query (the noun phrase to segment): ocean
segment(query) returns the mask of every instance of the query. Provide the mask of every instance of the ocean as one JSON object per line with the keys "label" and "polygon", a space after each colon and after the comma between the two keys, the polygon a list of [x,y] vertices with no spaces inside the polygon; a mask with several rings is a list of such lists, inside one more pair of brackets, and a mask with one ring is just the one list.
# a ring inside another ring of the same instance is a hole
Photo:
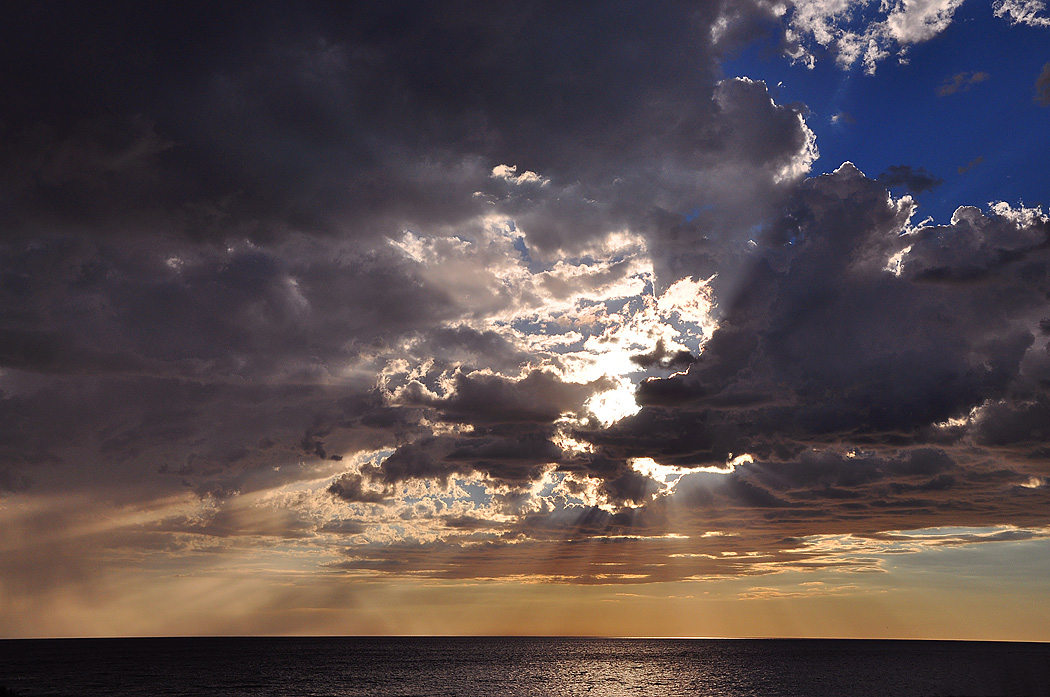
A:
{"label": "ocean", "polygon": [[268,696],[280,697],[419,696],[533,697],[548,696],[662,696],[666,695],[799,697],[1030,696],[1050,695],[1050,644],[985,642],[853,640],[737,640],[456,637],[406,638],[339,637],[309,638],[272,637],[266,638],[167,638],[0,640],[0,686],[25,697],[82,697],[92,695],[151,697],[173,695],[201,697]]}

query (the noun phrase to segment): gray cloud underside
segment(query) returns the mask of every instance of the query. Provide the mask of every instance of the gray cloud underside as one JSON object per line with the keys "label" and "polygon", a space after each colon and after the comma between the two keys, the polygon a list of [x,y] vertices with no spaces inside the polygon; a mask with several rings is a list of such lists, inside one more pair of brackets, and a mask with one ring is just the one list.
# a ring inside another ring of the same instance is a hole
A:
{"label": "gray cloud underside", "polygon": [[[528,545],[646,531],[752,529],[757,547],[773,553],[786,535],[903,529],[921,524],[1026,524],[1046,516],[1047,487],[1024,485],[1050,473],[1047,222],[1006,210],[960,209],[950,225],[909,229],[910,203],[889,198],[886,186],[932,187],[922,171],[895,172],[879,183],[847,165],[831,176],[802,178],[815,152],[799,108],[774,104],[764,83],[720,75],[720,53],[773,21],[763,3],[672,3],[656,13],[613,2],[593,11],[557,4],[474,9],[409,3],[298,9],[290,17],[267,6],[248,21],[223,5],[141,12],[136,6],[70,7],[44,24],[35,6],[14,11],[2,30],[3,72],[0,130],[0,496],[81,492],[133,503],[190,491],[221,506],[207,519],[172,519],[142,536],[289,537],[359,534],[370,527],[354,508],[340,522],[231,512],[220,505],[232,496],[321,479],[337,505],[388,508],[400,485],[478,475],[496,489],[506,515],[494,523],[447,511],[447,529],[488,540],[469,554],[509,560],[490,574],[524,573]],[[544,291],[557,300],[627,274],[623,265],[575,286],[548,273],[558,259],[588,256],[608,233],[628,229],[644,238],[660,290],[683,277],[714,278],[719,326],[698,358],[657,347],[634,361],[683,371],[639,385],[640,412],[606,429],[588,415],[585,401],[608,381],[577,382],[555,373],[524,344],[481,324],[483,319],[546,300],[505,287],[468,295],[447,282],[497,261],[483,257],[486,215],[515,221],[529,263],[548,272]],[[521,493],[552,471],[577,485],[589,479],[618,513],[563,500],[525,507]],[[370,548],[338,564],[353,569],[434,570],[442,543],[416,550]],[[745,452],[755,456],[729,474],[693,472],[669,495],[629,463],[640,456],[683,467],[718,466]],[[409,231],[434,239],[435,261],[413,258],[389,243]],[[423,370],[394,386],[380,378],[395,359]],[[390,455],[352,470],[336,458],[363,450]],[[466,267],[443,268],[461,241],[473,242]],[[443,575],[475,574],[450,547]],[[638,541],[607,544],[610,562],[623,563]],[[559,439],[567,430],[593,452],[568,451]],[[79,29],[89,18],[105,28],[92,42]],[[535,179],[492,176],[505,163]],[[727,31],[711,34],[720,16],[734,18]]]}
{"label": "gray cloud underside", "polygon": [[[920,449],[891,458],[806,452],[792,462],[762,462],[741,466],[733,474],[697,473],[680,480],[676,493],[636,509],[613,513],[591,508],[569,507],[531,514],[512,525],[448,519],[449,538],[424,545],[348,546],[345,559],[328,567],[345,570],[424,574],[443,578],[539,576],[552,580],[579,583],[637,583],[680,580],[693,577],[768,573],[778,566],[872,572],[880,568],[874,552],[857,559],[809,548],[803,537],[849,531],[858,538],[893,539],[879,530],[909,528],[919,519],[932,526],[948,523],[973,526],[1041,525],[1047,512],[1046,496],[1025,486],[1019,474],[978,463],[959,465],[939,449]],[[993,537],[971,535],[949,543],[962,544],[1000,539],[1029,539],[1033,533],[1020,530]],[[687,538],[666,537],[667,533],[688,534]]]}

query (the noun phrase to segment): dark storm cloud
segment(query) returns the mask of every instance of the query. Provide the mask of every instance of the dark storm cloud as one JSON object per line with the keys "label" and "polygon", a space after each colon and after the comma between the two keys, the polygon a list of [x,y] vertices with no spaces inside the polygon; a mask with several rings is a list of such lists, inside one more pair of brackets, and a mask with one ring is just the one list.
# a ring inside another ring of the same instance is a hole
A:
{"label": "dark storm cloud", "polygon": [[963,92],[967,91],[974,85],[989,79],[989,74],[983,71],[973,72],[967,72],[965,71],[954,75],[947,79],[936,91],[938,96],[948,96],[961,91]]}
{"label": "dark storm cloud", "polygon": [[354,473],[346,473],[337,479],[329,486],[327,491],[336,497],[348,502],[375,503],[383,503],[390,497],[383,492],[364,488],[364,479],[361,475]]}
{"label": "dark storm cloud", "polygon": [[[246,244],[227,248],[151,249],[145,244],[112,245],[68,238],[52,238],[0,252],[0,320],[5,328],[0,341],[0,365],[8,369],[0,408],[10,413],[10,434],[1,447],[11,457],[109,464],[93,482],[103,486],[124,466],[184,473],[170,483],[188,482],[212,492],[243,488],[242,469],[259,470],[284,458],[311,456],[339,458],[338,446],[387,446],[407,425],[378,400],[368,398],[375,372],[331,385],[332,374],[362,362],[374,371],[368,356],[406,332],[437,325],[455,309],[441,292],[426,290],[416,276],[418,265],[389,249],[331,257],[329,250],[304,241],[290,242],[292,249],[265,249]],[[328,433],[354,429],[326,445]],[[112,481],[135,485],[135,477],[115,476]]]}
{"label": "dark storm cloud", "polygon": [[906,165],[894,165],[878,176],[877,181],[887,187],[892,188],[903,186],[909,193],[918,194],[930,191],[943,184],[943,180],[933,175],[920,167],[916,169]]}
{"label": "dark storm cloud", "polygon": [[421,362],[427,358],[434,358],[445,365],[456,364],[463,366],[467,370],[487,367],[502,373],[515,374],[522,365],[528,362],[529,354],[503,336],[491,330],[481,331],[462,325],[451,327],[442,327],[423,334],[416,345],[412,347],[413,353],[419,356]]}
{"label": "dark storm cloud", "polygon": [[927,479],[957,469],[957,465],[945,451],[934,449],[918,449],[904,452],[893,458],[888,458],[852,453],[846,456],[827,451],[805,451],[797,461],[744,466],[744,469],[754,472],[773,488],[782,490],[813,489],[836,487],[840,490],[855,488],[878,482],[885,482],[899,477]]}
{"label": "dark storm cloud", "polygon": [[[556,434],[555,424],[565,413],[585,415],[584,403],[592,394],[616,385],[605,379],[583,384],[566,382],[546,371],[532,371],[523,378],[511,379],[489,374],[456,375],[452,394],[445,397],[435,396],[418,383],[412,383],[399,394],[399,402],[406,407],[431,408],[443,422],[470,425],[467,432],[422,438],[401,445],[375,469],[364,471],[365,476],[385,486],[413,479],[425,479],[447,483],[451,476],[479,474],[492,483],[513,488],[527,487],[551,469],[597,480],[599,494],[618,505],[630,502],[641,503],[650,499],[661,487],[652,479],[635,471],[624,459],[612,459],[601,452],[586,454],[566,452],[552,441]],[[344,497],[340,479],[329,491],[348,500],[362,500],[356,488]],[[360,482],[359,475],[349,474],[353,482]]]}
{"label": "dark storm cloud", "polygon": [[400,446],[373,471],[365,472],[371,479],[385,485],[394,484],[413,479],[431,480],[446,484],[451,476],[481,474],[492,483],[518,488],[527,486],[541,477],[550,465],[565,458],[564,452],[550,441],[551,431],[534,427],[517,436],[500,436],[477,434],[457,436],[429,436]]}
{"label": "dark storm cloud", "polygon": [[404,331],[437,324],[456,310],[440,292],[423,288],[416,265],[389,249],[370,253],[348,252],[335,259],[326,258],[330,250],[306,242],[289,244],[290,249],[266,250],[247,244],[216,250],[151,249],[145,245],[117,246],[60,238],[42,240],[26,247],[0,250],[0,265],[5,281],[0,290],[0,319],[8,330],[0,344],[0,361],[8,367],[38,372],[151,374],[203,379],[270,376],[288,371],[304,378],[356,353],[346,345],[350,336],[361,346],[388,339]]}
{"label": "dark storm cloud", "polygon": [[573,473],[578,479],[567,482],[566,488],[574,493],[579,494],[587,487],[585,478],[597,481],[597,493],[610,503],[616,506],[627,504],[642,504],[652,499],[663,487],[650,477],[635,470],[625,459],[610,457],[604,452],[599,452],[568,458],[559,464],[558,471]]}
{"label": "dark storm cloud", "polygon": [[[950,226],[925,227],[908,238],[915,242],[908,254],[903,276],[918,281],[971,281],[986,280],[1003,289],[1013,290],[1012,297],[1002,299],[1007,302],[1029,303],[1034,308],[1039,307],[1036,300],[1025,295],[1046,288],[1046,254],[1050,239],[1050,226],[1043,220],[1033,220],[1025,224],[1009,217],[984,215],[978,208],[961,206],[954,214]],[[965,295],[967,291],[960,289],[959,296]],[[989,289],[982,289],[979,293],[985,294]]]}
{"label": "dark storm cloud", "polygon": [[[22,169],[4,171],[17,183],[8,234],[37,230],[45,223],[83,230],[83,222],[92,224],[91,232],[123,232],[146,225],[197,239],[227,239],[241,235],[266,240],[288,229],[329,230],[350,212],[360,210],[356,236],[372,236],[383,231],[368,227],[387,218],[390,198],[406,200],[408,211],[435,220],[458,216],[428,192],[443,184],[446,201],[469,200],[470,189],[455,197],[457,161],[423,163],[395,143],[378,142],[375,117],[358,107],[358,90],[368,94],[363,60],[349,60],[338,37],[327,39],[309,8],[278,14],[273,7],[244,17],[233,8],[157,6],[151,9],[117,5],[105,8],[67,7],[46,22],[54,44],[66,47],[63,56],[37,49],[38,34],[19,25],[40,23],[39,11],[22,10],[7,25],[7,63],[27,67],[7,76],[5,93],[12,95],[11,113],[4,121],[15,142],[12,161],[23,163]],[[80,29],[85,25],[99,30],[88,38]],[[339,21],[327,27],[338,32]]]}
{"label": "dark storm cloud", "polygon": [[676,351],[672,353],[665,348],[664,340],[660,339],[652,351],[648,353],[631,356],[631,361],[643,368],[649,368],[658,366],[662,368],[668,368],[685,367],[693,363],[696,359],[690,352],[683,350]]}
{"label": "dark storm cloud", "polygon": [[434,409],[442,421],[469,425],[473,428],[467,433],[427,438],[402,445],[370,475],[388,484],[410,479],[434,479],[444,482],[452,475],[483,474],[489,481],[512,487],[524,487],[538,479],[554,465],[559,472],[568,472],[598,480],[600,494],[618,504],[647,501],[660,487],[651,479],[635,471],[622,459],[612,459],[600,452],[580,455],[565,452],[551,441],[555,434],[554,424],[565,414],[586,415],[584,402],[595,393],[615,387],[615,383],[604,378],[588,383],[569,383],[547,371],[532,371],[522,378],[514,379],[483,373],[456,374],[450,396],[437,397],[418,383],[412,383],[400,393],[399,402],[404,405]]}
{"label": "dark storm cloud", "polygon": [[[476,475],[499,488],[492,505],[518,520],[493,526],[469,514],[429,515],[448,532],[507,535],[472,547],[445,541],[353,550],[336,567],[463,577],[541,572],[584,583],[628,581],[598,562],[654,580],[746,572],[746,564],[714,557],[724,543],[620,540],[633,533],[752,531],[754,548],[777,560],[785,535],[913,527],[920,521],[987,523],[1045,519],[1045,488],[1029,486],[1028,471],[997,461],[997,448],[1014,448],[1040,467],[1050,363],[1036,334],[1049,290],[1045,222],[962,208],[950,224],[901,235],[911,210],[887,197],[886,185],[926,191],[935,184],[925,171],[894,168],[878,183],[852,168],[802,182],[816,151],[800,105],[777,105],[762,81],[721,76],[719,57],[773,21],[765,2],[671,3],[643,13],[636,4],[392,3],[233,6],[209,4],[24,5],[5,15],[0,38],[0,112],[0,490],[13,497],[72,493],[133,503],[189,491],[216,508],[209,515],[165,518],[148,535],[290,539],[367,533],[373,521],[318,522],[293,507],[251,508],[237,496],[316,481],[323,505],[388,511],[406,482]],[[493,316],[628,278],[632,265],[621,257],[571,285],[546,267],[534,296],[514,295],[495,260],[480,253],[487,217],[514,220],[514,248],[529,265],[589,254],[610,231],[642,235],[661,288],[681,278],[713,278],[719,325],[698,357],[657,346],[633,358],[639,368],[689,368],[683,375],[641,383],[642,412],[605,430],[587,416],[586,401],[614,381],[572,382],[538,366],[558,362],[483,326]],[[41,562],[31,549],[0,561],[5,576],[31,582],[75,571],[71,542]],[[639,456],[682,467],[717,465],[724,470],[686,473],[673,495],[630,463]],[[524,495],[551,470],[579,500],[592,493],[616,511]],[[498,277],[484,299],[445,281],[472,281],[484,271]],[[538,562],[536,539],[567,544]],[[414,236],[432,257],[390,244]],[[51,522],[41,514],[24,537],[45,535]],[[566,434],[594,447],[591,453],[559,445]],[[664,563],[677,553],[701,555],[685,566]],[[966,446],[979,451],[963,464],[955,454]],[[338,460],[371,451],[371,463]]]}
{"label": "dark storm cloud", "polygon": [[449,453],[461,445],[460,441],[453,438],[432,436],[399,446],[392,455],[384,460],[375,476],[385,482],[396,483],[411,479],[425,479],[445,483],[456,474],[468,474],[475,471],[475,463],[470,461],[448,459]]}
{"label": "dark storm cloud", "polygon": [[452,395],[441,397],[423,392],[422,386],[415,382],[402,394],[402,401],[409,406],[425,406],[437,409],[443,419],[480,426],[526,423],[551,424],[566,412],[581,412],[585,401],[596,392],[616,386],[609,380],[604,378],[588,383],[576,383],[566,382],[553,373],[543,370],[534,370],[518,380],[485,373],[455,374]]}
{"label": "dark storm cloud", "polygon": [[[703,216],[712,229],[732,229],[741,200],[756,203],[778,187],[771,181],[804,150],[808,137],[795,109],[774,105],[761,82],[718,80],[717,52],[735,40],[723,31],[716,50],[710,29],[720,11],[735,19],[724,26],[743,32],[768,9],[679,3],[641,14],[630,2],[591,9],[552,4],[471,7],[425,4],[259,6],[254,12],[205,4],[118,5],[13,9],[1,29],[2,72],[0,242],[0,365],[8,370],[3,401],[11,420],[4,452],[19,472],[29,461],[78,462],[107,481],[111,459],[214,493],[246,487],[243,471],[261,472],[283,457],[337,458],[339,445],[389,446],[413,430],[405,419],[379,404],[348,418],[339,405],[369,393],[381,364],[376,357],[415,347],[422,362],[515,372],[528,358],[504,339],[457,323],[478,311],[421,276],[424,266],[386,245],[407,228],[430,234],[477,235],[476,218],[495,209],[520,218],[530,245],[546,249],[586,247],[588,238],[635,224],[688,249],[696,232],[675,227],[706,182],[711,200],[731,191],[732,202]],[[510,390],[476,377],[437,409],[453,421],[548,422],[565,408],[578,410],[587,386],[540,396],[539,375]],[[501,164],[539,173],[549,185],[492,175]],[[697,174],[710,167],[729,167],[729,176]],[[614,263],[603,283],[626,271]]]}
{"label": "dark storm cloud", "polygon": [[[631,3],[606,4],[600,12],[554,4],[471,6],[404,2],[379,5],[265,5],[252,15],[208,5],[70,7],[43,22],[40,10],[22,8],[5,22],[5,63],[22,67],[3,78],[9,106],[3,121],[16,150],[8,154],[15,183],[6,234],[39,230],[45,217],[60,214],[65,225],[81,229],[84,220],[112,231],[149,224],[199,240],[247,236],[259,243],[294,230],[346,234],[369,239],[406,227],[431,228],[456,224],[476,214],[484,203],[470,194],[499,184],[486,182],[491,167],[506,162],[569,183],[603,182],[601,187],[685,137],[709,115],[716,66],[706,30],[719,8],[680,2],[653,13],[638,13]],[[537,229],[536,243],[562,244],[565,232]],[[44,25],[48,45],[66,47],[63,53],[38,50]]]}
{"label": "dark storm cloud", "polygon": [[[590,534],[622,534],[659,535],[671,531],[697,534],[711,530],[742,533],[747,545],[764,535],[781,536],[769,542],[770,550],[786,549],[782,536],[849,533],[874,534],[881,530],[954,525],[989,526],[1007,524],[1038,526],[1050,503],[1038,487],[1033,488],[1031,475],[967,453],[967,459],[957,459],[945,449],[925,447],[878,451],[840,450],[831,448],[805,450],[795,456],[738,462],[730,471],[699,471],[683,475],[672,492],[643,502],[641,507],[627,510],[632,519],[618,527],[607,518],[603,528]],[[536,518],[528,524],[538,529],[544,524]]]}
{"label": "dark storm cloud", "polygon": [[[672,495],[636,501],[642,505],[613,512],[587,506],[559,504],[521,516],[516,522],[485,526],[477,518],[451,519],[447,527],[458,532],[432,543],[356,546],[345,550],[349,558],[330,568],[461,578],[539,575],[557,583],[643,583],[678,580],[702,575],[731,576],[768,573],[785,568],[878,571],[880,563],[872,549],[866,556],[835,554],[809,536],[849,533],[858,539],[919,543],[923,539],[883,531],[945,526],[1042,525],[1050,502],[1038,491],[1021,487],[1022,474],[977,461],[957,462],[944,450],[920,447],[891,455],[810,450],[791,460],[742,462],[731,473],[699,472],[684,475]],[[1023,530],[992,533],[963,533],[930,538],[923,543],[943,545],[1029,539],[1041,533]],[[671,531],[682,537],[665,537]]]}
{"label": "dark storm cloud", "polygon": [[[815,152],[809,131],[800,117],[799,107],[774,104],[764,82],[742,78],[722,80],[697,93],[695,83],[686,85],[687,102],[667,97],[642,107],[642,113],[659,107],[676,110],[672,113],[657,113],[649,130],[610,137],[621,146],[616,152],[609,151],[610,144],[594,144],[592,151],[576,153],[574,177],[560,175],[558,168],[528,165],[528,169],[551,178],[547,185],[519,184],[499,178],[490,202],[514,220],[518,228],[528,234],[528,243],[545,253],[560,249],[573,253],[600,234],[625,227],[646,234],[656,247],[657,276],[669,283],[685,273],[678,266],[702,256],[710,256],[699,274],[706,277],[714,273],[714,260],[730,253],[732,242],[745,243],[739,236],[778,207],[786,183],[802,175]],[[696,254],[697,240],[706,236],[707,255]],[[546,155],[559,149],[548,143],[541,148]],[[537,158],[517,159],[520,169]],[[695,210],[700,215],[690,221],[686,215]],[[550,289],[558,295],[556,283]]]}
{"label": "dark storm cloud", "polygon": [[1038,103],[1044,106],[1050,106],[1050,63],[1046,63],[1043,67],[1042,71],[1036,80],[1034,89],[1036,93],[1034,99]]}
{"label": "dark storm cloud", "polygon": [[[817,150],[797,106],[775,105],[764,83],[743,78],[722,81],[714,92],[715,116],[696,130],[699,136],[686,139],[686,154],[695,155],[695,163],[685,163],[678,176],[664,185],[672,193],[683,183],[691,185],[680,203],[673,205],[673,198],[658,208],[649,207],[648,217],[638,227],[648,233],[659,288],[687,275],[705,278],[718,274],[714,282],[716,294],[736,291],[735,285],[741,278],[741,266],[747,264],[748,241],[754,230],[779,214],[797,178],[806,171]],[[678,211],[691,211],[692,215],[684,217]],[[689,173],[696,166],[698,174]]]}
{"label": "dark storm cloud", "polygon": [[392,438],[414,431],[412,421],[390,414],[377,426],[373,423],[385,414],[381,405],[337,389],[313,386],[206,385],[191,381],[151,378],[104,379],[66,378],[47,381],[45,387],[25,388],[0,400],[4,426],[0,428],[0,454],[13,470],[32,480],[29,491],[43,494],[49,490],[92,489],[156,492],[189,488],[203,495],[223,496],[326,475],[346,468],[331,460],[318,462],[314,447],[306,454],[300,445],[305,433],[320,439],[317,422],[328,424],[335,433],[322,437],[330,453],[369,450],[389,445]]}
{"label": "dark storm cloud", "polygon": [[[1030,352],[1048,289],[1047,222],[1005,210],[985,214],[974,208],[959,208],[950,225],[926,227],[902,236],[910,209],[887,198],[885,190],[848,164],[835,173],[807,181],[786,216],[764,238],[765,253],[756,260],[741,294],[724,300],[721,321],[697,362],[683,375],[642,382],[637,397],[648,408],[593,439],[622,455],[664,457],[668,464],[702,460],[717,464],[736,452],[775,453],[796,443],[818,442],[844,437],[859,443],[908,444],[934,438],[931,425],[964,416],[987,401],[1011,398],[1012,390],[1039,389],[1041,364]],[[891,267],[890,258],[901,252],[899,270]]]}
{"label": "dark storm cloud", "polygon": [[1050,395],[1043,393],[1030,401],[1026,400],[1014,403],[999,403],[990,405],[983,410],[975,426],[977,441],[983,445],[1000,446],[1014,446],[1018,445],[1043,446],[1050,442]]}
{"label": "dark storm cloud", "polygon": [[[834,526],[848,519],[858,520],[878,517],[882,508],[919,506],[927,509],[929,518],[923,525],[935,525],[939,516],[950,519],[962,508],[968,508],[977,515],[994,520],[997,513],[988,505],[992,498],[987,496],[987,482],[975,485],[968,477],[984,470],[979,466],[969,469],[959,466],[944,450],[929,448],[900,451],[891,456],[853,451],[844,455],[830,450],[804,452],[795,460],[784,462],[758,462],[741,465],[735,474],[784,498],[784,506],[799,506],[809,519]],[[1000,472],[994,480],[1001,490],[1022,479],[1016,472]]]}
{"label": "dark storm cloud", "polygon": [[[739,453],[746,451],[748,425],[711,409],[659,408],[650,405],[635,416],[627,418],[610,428],[599,431],[583,431],[586,437],[616,459],[623,460],[629,457],[651,457],[664,464],[685,467],[708,465],[723,465],[733,451]],[[655,383],[681,385],[678,380]]]}

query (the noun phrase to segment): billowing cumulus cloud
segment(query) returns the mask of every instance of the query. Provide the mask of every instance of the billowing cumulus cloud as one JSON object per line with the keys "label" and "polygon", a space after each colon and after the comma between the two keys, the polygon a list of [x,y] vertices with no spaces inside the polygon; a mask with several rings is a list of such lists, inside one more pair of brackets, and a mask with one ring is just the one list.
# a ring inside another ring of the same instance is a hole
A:
{"label": "billowing cumulus cloud", "polygon": [[988,215],[972,208],[959,208],[949,226],[909,228],[913,204],[908,197],[896,200],[847,163],[835,173],[805,183],[791,212],[766,238],[768,254],[757,257],[747,291],[725,306],[719,327],[696,364],[683,374],[640,384],[640,400],[657,408],[689,405],[708,428],[725,438],[725,427],[746,423],[757,433],[727,447],[736,453],[774,446],[773,433],[801,441],[850,433],[866,442],[900,442],[937,423],[964,416],[985,403],[1006,397],[1014,384],[1027,390],[1026,357],[1045,348],[1034,336],[1043,306],[1048,220],[1037,212],[998,205]]}
{"label": "billowing cumulus cloud", "polygon": [[962,0],[902,0],[898,2],[882,3],[876,7],[870,0],[803,0],[792,3],[786,36],[790,46],[789,55],[812,66],[816,59],[811,49],[814,44],[834,53],[836,62],[846,69],[860,61],[868,73],[874,73],[879,62],[894,56],[903,61],[910,46],[934,38],[949,26]]}
{"label": "billowing cumulus cloud", "polygon": [[[641,13],[633,2],[588,8],[556,3],[479,7],[413,2],[288,8],[245,16],[236,7],[71,7],[46,22],[32,6],[13,11],[0,30],[3,63],[22,66],[0,80],[0,549],[0,594],[25,603],[113,581],[124,569],[159,575],[258,563],[276,574],[375,578],[505,579],[595,585],[763,576],[786,570],[882,571],[879,554],[908,553],[934,545],[908,532],[936,526],[980,527],[937,544],[1043,539],[1050,488],[1050,315],[1050,223],[1041,209],[1018,204],[961,205],[946,224],[917,223],[915,199],[943,182],[921,167],[891,166],[874,180],[850,163],[811,177],[820,152],[805,105],[779,103],[765,81],[723,73],[722,58],[764,32],[805,63],[826,48],[842,66],[875,66],[945,31],[958,2],[741,2],[673,3]],[[1038,25],[1036,4],[998,3],[998,14]],[[959,73],[941,88],[959,92],[985,79],[985,73]]]}
{"label": "billowing cumulus cloud", "polygon": [[[866,73],[874,74],[879,64],[895,57],[899,63],[908,63],[909,48],[940,36],[951,24],[963,0],[904,0],[876,3],[871,0],[796,0],[770,9],[770,14],[784,18],[784,48],[787,56],[812,68],[822,53],[830,53],[837,64],[845,70],[861,63]],[[1046,4],[1040,0],[996,0],[992,3],[993,15],[1015,25],[1019,24],[1035,27],[1050,27],[1050,17],[1046,13]],[[941,96],[956,93],[988,78],[985,72],[963,72],[953,76],[937,90]]]}

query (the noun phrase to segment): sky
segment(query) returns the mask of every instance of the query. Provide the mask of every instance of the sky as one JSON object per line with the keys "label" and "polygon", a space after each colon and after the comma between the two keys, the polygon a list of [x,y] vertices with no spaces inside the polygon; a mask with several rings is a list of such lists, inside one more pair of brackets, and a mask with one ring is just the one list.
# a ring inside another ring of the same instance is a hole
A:
{"label": "sky", "polygon": [[654,3],[22,3],[0,29],[0,636],[464,634],[752,637],[766,636],[1050,640],[1050,130],[1050,10],[1039,0],[703,0]]}

